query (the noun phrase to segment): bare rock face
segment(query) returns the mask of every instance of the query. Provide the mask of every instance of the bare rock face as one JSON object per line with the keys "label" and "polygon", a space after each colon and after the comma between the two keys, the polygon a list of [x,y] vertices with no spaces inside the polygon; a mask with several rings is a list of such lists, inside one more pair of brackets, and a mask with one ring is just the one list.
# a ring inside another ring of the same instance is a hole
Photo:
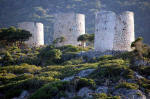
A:
{"label": "bare rock face", "polygon": [[70,80],[74,79],[75,76],[81,77],[85,77],[92,73],[95,69],[88,69],[80,71],[78,74],[68,77],[66,77],[61,81],[72,81]]}
{"label": "bare rock face", "polygon": [[80,35],[85,34],[85,15],[81,14],[71,13],[58,13],[60,14],[56,14],[55,17],[54,29],[54,33],[53,40],[55,40],[57,38],[64,37],[65,39],[65,41],[61,43],[57,44],[57,46],[69,45],[73,45],[76,46],[80,44],[81,43],[77,41],[77,39]]}
{"label": "bare rock face", "polygon": [[145,78],[136,72],[134,74],[135,78],[140,79],[142,79]]}
{"label": "bare rock face", "polygon": [[134,65],[137,66],[146,66],[150,65],[150,63],[144,60],[136,60],[135,58],[134,63]]}
{"label": "bare rock face", "polygon": [[85,69],[87,70],[83,70],[79,72],[76,76],[83,77],[85,77],[92,73],[95,69]]}
{"label": "bare rock face", "polygon": [[71,77],[66,77],[61,81],[70,81],[74,79],[74,76],[69,76]]}
{"label": "bare rock face", "polygon": [[139,90],[134,90],[130,89],[130,90],[124,88],[120,88],[120,89],[114,91],[113,94],[116,95],[121,96],[121,99],[146,99],[146,96]]}
{"label": "bare rock face", "polygon": [[99,86],[96,90],[95,92],[98,93],[106,93],[107,95],[108,91],[108,87],[106,86]]}
{"label": "bare rock face", "polygon": [[85,98],[83,99],[92,98],[92,95],[89,95],[94,92],[94,91],[86,87],[85,87],[81,89],[80,89],[77,94],[77,96],[80,96]]}

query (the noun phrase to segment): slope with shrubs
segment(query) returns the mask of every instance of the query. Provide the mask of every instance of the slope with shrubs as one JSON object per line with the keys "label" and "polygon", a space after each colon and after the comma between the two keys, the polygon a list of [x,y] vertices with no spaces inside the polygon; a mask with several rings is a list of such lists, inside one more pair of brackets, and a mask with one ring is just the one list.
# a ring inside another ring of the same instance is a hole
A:
{"label": "slope with shrubs", "polygon": [[[3,50],[0,55],[0,65],[1,63],[0,72],[0,88],[1,92],[0,93],[4,95],[5,99],[9,99],[14,97],[18,97],[22,92],[23,90],[27,90],[30,94],[29,99],[42,99],[40,98],[49,99],[59,99],[63,97],[67,99],[69,98],[68,91],[76,96],[71,96],[71,99],[81,99],[85,98],[76,94],[83,88],[88,88],[89,90],[96,91],[99,86],[104,86],[108,87],[108,93],[91,93],[94,99],[121,99],[123,96],[116,96],[112,93],[118,89],[131,90],[141,90],[146,96],[150,92],[149,65],[140,63],[140,65],[135,64],[135,62],[140,61],[148,63],[149,61],[149,49],[148,45],[142,44],[141,46],[142,50],[137,50],[136,46],[132,46],[135,50],[131,52],[127,52],[120,54],[112,56],[113,55],[107,55],[96,58],[94,62],[89,62],[84,60],[84,57],[78,57],[77,53],[81,51],[87,51],[88,48],[85,49],[68,45],[68,46],[57,47],[51,46],[45,46],[40,48],[24,49],[20,49],[16,47],[7,48],[7,52]],[[75,76],[77,74],[82,71],[89,69],[95,69],[92,73],[87,76],[83,77],[79,77]],[[74,78],[68,81],[63,81],[64,78],[74,76]],[[142,93],[136,93],[140,97]],[[26,61],[32,59],[35,61]],[[12,61],[7,61],[8,58]],[[5,53],[10,53],[8,54]]]}

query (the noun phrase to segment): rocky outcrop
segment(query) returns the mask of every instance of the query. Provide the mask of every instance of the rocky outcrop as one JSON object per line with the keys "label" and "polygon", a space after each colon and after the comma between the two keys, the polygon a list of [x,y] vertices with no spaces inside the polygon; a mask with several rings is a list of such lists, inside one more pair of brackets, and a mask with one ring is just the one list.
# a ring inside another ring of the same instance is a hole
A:
{"label": "rocky outcrop", "polygon": [[85,77],[92,73],[95,69],[85,69],[87,70],[83,70],[79,72],[79,73],[69,77],[65,77],[62,81],[69,81],[73,79],[74,79],[75,76],[81,77]]}
{"label": "rocky outcrop", "polygon": [[139,90],[128,89],[124,88],[121,88],[116,90],[112,93],[117,96],[121,96],[121,99],[146,99],[146,96]]}
{"label": "rocky outcrop", "polygon": [[149,66],[150,64],[148,61],[142,60],[137,60],[135,58],[134,62],[134,65],[137,66]]}
{"label": "rocky outcrop", "polygon": [[100,86],[96,89],[95,93],[108,93],[108,87],[106,86]]}
{"label": "rocky outcrop", "polygon": [[135,71],[134,75],[136,79],[143,79],[145,77],[142,76],[136,72]]}
{"label": "rocky outcrop", "polygon": [[28,99],[29,95],[29,92],[25,90],[19,95],[21,96],[13,98],[11,99]]}
{"label": "rocky outcrop", "polygon": [[94,91],[86,87],[85,87],[83,88],[82,88],[78,91],[77,96],[85,97],[84,98],[84,99],[91,98],[92,97],[91,93],[95,92]]}

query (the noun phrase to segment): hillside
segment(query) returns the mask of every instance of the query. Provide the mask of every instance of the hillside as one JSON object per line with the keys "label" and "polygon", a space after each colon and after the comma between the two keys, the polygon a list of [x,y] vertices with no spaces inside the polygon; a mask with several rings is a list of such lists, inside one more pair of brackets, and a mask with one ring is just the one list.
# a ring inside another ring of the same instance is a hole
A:
{"label": "hillside", "polygon": [[15,25],[15,27],[18,22],[27,21],[36,21],[44,23],[45,27],[45,39],[46,43],[51,42],[52,38],[53,30],[53,25],[54,19],[53,15],[56,13],[63,12],[71,12],[82,13],[86,15],[86,32],[89,33],[94,33],[95,19],[94,21],[95,14],[97,11],[104,10],[111,10],[116,12],[119,13],[123,11],[129,10],[134,12],[135,14],[135,27],[136,37],[137,37],[141,36],[145,38],[145,43],[149,43],[150,45],[149,36],[149,32],[150,22],[149,24],[150,16],[149,18],[150,10],[150,2],[145,0],[141,1],[142,0],[125,0],[127,1],[121,0],[114,0],[116,1],[108,0],[18,0],[0,0],[0,27],[6,27],[10,26]]}
{"label": "hillside", "polygon": [[[132,43],[133,51],[120,53],[121,52],[114,53],[111,55],[102,55],[102,54],[97,57],[88,57],[90,55],[84,56],[83,51],[88,52],[91,48],[85,48],[68,45],[60,47],[56,47],[52,45],[34,48],[24,48],[22,49],[16,46],[11,46],[1,49],[0,56],[0,99],[129,99],[145,99],[149,99],[150,85],[150,46],[142,43],[142,39],[138,38],[135,42]],[[138,45],[141,44],[141,46]]]}

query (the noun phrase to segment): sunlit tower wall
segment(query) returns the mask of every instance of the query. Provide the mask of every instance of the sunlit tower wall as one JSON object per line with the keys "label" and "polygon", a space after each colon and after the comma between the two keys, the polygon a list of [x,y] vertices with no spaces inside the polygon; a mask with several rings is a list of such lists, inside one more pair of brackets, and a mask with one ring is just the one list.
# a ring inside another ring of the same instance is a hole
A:
{"label": "sunlit tower wall", "polygon": [[34,46],[38,47],[39,46],[44,45],[44,27],[42,23],[30,22],[21,22],[23,23],[19,23],[18,26],[20,28],[28,31],[32,34],[32,38],[31,36],[28,41],[24,42],[30,47],[34,47]]}
{"label": "sunlit tower wall", "polygon": [[115,31],[116,31],[114,39],[114,46],[113,50],[120,51],[129,51],[133,50],[131,48],[131,43],[135,40],[134,27],[134,13],[129,11],[125,11],[127,12],[124,12],[121,14],[117,16],[116,25]]}
{"label": "sunlit tower wall", "polygon": [[81,43],[77,41],[77,39],[80,35],[85,34],[85,15],[81,14],[69,13],[58,13],[60,14],[56,14],[55,17],[54,29],[54,33],[53,40],[55,40],[57,38],[64,37],[65,39],[65,41],[61,43],[58,43],[57,46],[69,45],[73,45],[76,46],[80,44]]}
{"label": "sunlit tower wall", "polygon": [[95,36],[94,47],[95,51],[106,52],[104,51],[112,50],[113,48],[113,43],[115,31],[116,19],[116,14],[114,12],[110,11],[101,11],[96,14],[96,19],[95,32]]}

